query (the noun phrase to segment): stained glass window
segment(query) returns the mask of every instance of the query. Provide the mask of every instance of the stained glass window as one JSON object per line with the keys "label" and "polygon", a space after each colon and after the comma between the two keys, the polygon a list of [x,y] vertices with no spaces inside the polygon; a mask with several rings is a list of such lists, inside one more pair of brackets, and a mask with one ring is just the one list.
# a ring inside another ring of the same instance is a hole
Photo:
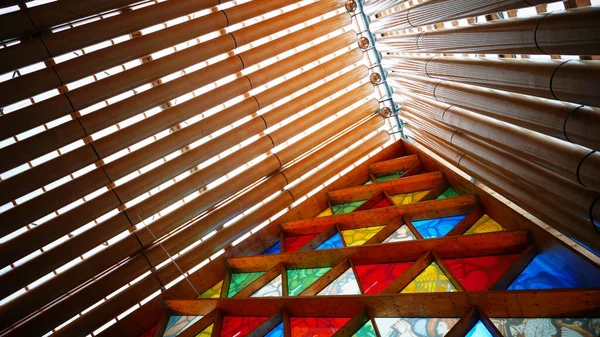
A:
{"label": "stained glass window", "polygon": [[403,225],[397,230],[387,238],[383,241],[385,243],[406,241],[415,240],[416,238],[412,232],[410,230],[407,225]]}
{"label": "stained glass window", "polygon": [[376,337],[376,333],[373,326],[372,322],[369,320],[351,337]]}
{"label": "stained glass window", "polygon": [[447,189],[436,198],[437,199],[451,198],[452,197],[460,196],[460,194],[450,187],[450,188]]}
{"label": "stained glass window", "polygon": [[243,337],[255,329],[268,319],[268,317],[246,317],[228,316],[224,316],[222,324],[220,337]]}
{"label": "stained glass window", "polygon": [[506,337],[544,337],[548,336],[567,337],[583,337],[600,336],[600,318],[491,318],[492,322],[501,333]]}
{"label": "stained glass window", "polygon": [[404,171],[401,171],[399,172],[387,175],[380,176],[376,177],[377,181],[379,182],[383,182],[393,180],[400,178]]}
{"label": "stained glass window", "polygon": [[449,232],[459,223],[467,216],[465,215],[458,215],[460,216],[455,216],[422,220],[412,221],[412,222],[415,227],[424,238],[436,238],[445,236]]}
{"label": "stained glass window", "polygon": [[433,262],[401,291],[401,293],[418,293],[441,292],[456,292],[455,288],[448,278],[440,268],[436,262]]}
{"label": "stained glass window", "polygon": [[285,246],[286,252],[293,252],[298,251],[304,246],[314,239],[314,238],[318,236],[318,234],[311,234],[309,235],[303,235],[297,236],[285,237]]}
{"label": "stained glass window", "polygon": [[600,270],[594,266],[588,263],[567,248],[559,244],[555,244],[550,247],[536,256],[511,285],[508,289],[513,290],[543,289],[562,288],[591,288],[600,286]]}
{"label": "stained glass window", "polygon": [[272,280],[260,289],[254,293],[251,297],[266,297],[281,296],[283,295],[282,284],[282,277],[283,276],[279,275],[277,277]]}
{"label": "stained glass window", "polygon": [[333,215],[333,214],[330,208],[329,207],[327,208],[318,215],[316,216],[317,218],[320,217],[330,216]]}
{"label": "stained glass window", "polygon": [[170,316],[170,317],[162,337],[174,337],[181,333],[194,323],[202,318],[202,316]]}
{"label": "stained glass window", "polygon": [[347,203],[335,205],[332,206],[334,214],[343,214],[351,212],[365,202],[365,200],[360,200],[362,201],[358,201]]}
{"label": "stained glass window", "polygon": [[386,289],[389,285],[411,266],[413,262],[402,262],[400,263],[379,264],[365,265],[361,265],[355,266],[356,273],[365,294],[376,294],[381,292]]}
{"label": "stained glass window", "polygon": [[347,246],[355,246],[362,245],[372,237],[378,232],[386,226],[372,226],[374,227],[359,228],[347,230],[343,230],[342,233],[345,242]]}
{"label": "stained glass window", "polygon": [[264,272],[255,272],[251,273],[236,273],[232,274],[231,281],[229,286],[228,297],[232,297],[247,286],[264,274]]}
{"label": "stained glass window", "polygon": [[384,198],[372,207],[370,208],[373,209],[379,208],[392,206],[392,205],[388,200]]}
{"label": "stained glass window", "polygon": [[195,337],[211,337],[214,325],[215,324],[212,324],[206,328],[196,335]]}
{"label": "stained glass window", "polygon": [[336,233],[333,235],[328,239],[316,248],[316,250],[330,249],[343,247],[343,243],[341,237],[339,234],[340,233]]}
{"label": "stained glass window", "polygon": [[280,241],[277,241],[277,242],[262,253],[260,254],[263,255],[273,254],[277,254],[281,253],[281,245]]}
{"label": "stained glass window", "polygon": [[429,192],[431,190],[428,190],[424,191],[420,191],[402,194],[394,195],[391,196],[391,198],[396,205],[404,205],[419,201],[423,199]]}
{"label": "stained glass window", "polygon": [[458,322],[458,318],[375,318],[375,322],[380,333],[381,337],[399,337],[404,336],[417,337],[440,337],[445,336],[454,325]]}
{"label": "stained glass window", "polygon": [[360,290],[355,276],[351,268],[350,268],[341,275],[329,284],[328,286],[318,293],[318,295],[355,295],[360,294]]}
{"label": "stained glass window", "polygon": [[317,318],[309,317],[303,318],[293,317],[290,319],[291,327],[291,333],[292,337],[330,337],[341,327],[351,319],[349,318]]}
{"label": "stained glass window", "polygon": [[519,258],[519,254],[513,254],[511,255],[503,255],[465,258],[451,259],[444,260],[445,263],[449,270],[461,284],[466,291],[481,291],[488,288]]}
{"label": "stained glass window", "polygon": [[281,323],[278,325],[266,334],[265,337],[283,337],[284,335],[284,330],[283,323]]}
{"label": "stained glass window", "polygon": [[474,327],[470,330],[466,337],[493,337],[486,327],[485,326],[481,321],[478,321]]}
{"label": "stained glass window", "polygon": [[223,281],[221,281],[200,295],[198,298],[219,298],[220,296],[223,283]]}
{"label": "stained glass window", "polygon": [[331,267],[327,267],[323,268],[300,269],[292,270],[287,270],[288,282],[289,296],[295,296],[299,295],[299,294],[331,269]]}
{"label": "stained glass window", "polygon": [[479,220],[464,233],[465,235],[472,234],[476,234],[494,232],[504,231],[505,230],[502,226],[492,219],[485,213]]}

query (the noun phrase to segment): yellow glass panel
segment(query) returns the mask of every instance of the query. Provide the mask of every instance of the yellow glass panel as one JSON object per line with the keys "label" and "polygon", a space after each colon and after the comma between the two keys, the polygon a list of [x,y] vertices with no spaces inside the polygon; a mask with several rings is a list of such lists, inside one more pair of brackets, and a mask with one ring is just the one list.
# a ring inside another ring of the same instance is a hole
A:
{"label": "yellow glass panel", "polygon": [[506,230],[502,226],[492,219],[485,213],[479,220],[464,233],[465,235],[472,234],[486,233],[504,231]]}
{"label": "yellow glass panel", "polygon": [[345,242],[347,246],[355,246],[362,245],[382,229],[385,227],[383,226],[374,226],[372,227],[360,228],[348,230],[343,230],[342,233]]}
{"label": "yellow glass panel", "polygon": [[220,298],[221,291],[223,283],[223,281],[221,281],[203,293],[197,298]]}
{"label": "yellow glass panel", "polygon": [[322,212],[318,215],[316,216],[317,218],[320,217],[324,217],[333,215],[333,214],[331,210],[329,206],[328,208],[327,208]]}
{"label": "yellow glass panel", "polygon": [[206,328],[195,336],[196,337],[210,337],[212,334],[214,324],[212,324]]}
{"label": "yellow glass panel", "polygon": [[448,278],[435,262],[433,262],[424,270],[408,285],[400,293],[418,293],[441,292],[456,292],[455,288]]}
{"label": "yellow glass panel", "polygon": [[426,196],[429,191],[430,193],[430,189],[425,191],[420,191],[402,194],[395,195],[391,196],[391,198],[397,206],[398,205],[403,205],[408,204],[419,201]]}

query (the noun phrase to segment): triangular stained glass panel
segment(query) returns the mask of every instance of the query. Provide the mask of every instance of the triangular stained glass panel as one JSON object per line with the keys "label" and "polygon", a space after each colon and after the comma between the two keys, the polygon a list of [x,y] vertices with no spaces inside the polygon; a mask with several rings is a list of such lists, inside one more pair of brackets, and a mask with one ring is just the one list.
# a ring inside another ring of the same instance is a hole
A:
{"label": "triangular stained glass panel", "polygon": [[407,225],[403,225],[397,230],[384,240],[383,243],[398,242],[416,240],[416,238],[412,232],[410,230]]}
{"label": "triangular stained glass panel", "polygon": [[288,282],[289,296],[295,296],[299,295],[299,294],[331,269],[331,267],[326,267],[324,268],[298,269],[294,270],[287,270]]}
{"label": "triangular stained glass panel", "polygon": [[464,233],[465,235],[472,234],[477,234],[494,232],[505,231],[505,230],[502,226],[492,219],[485,213],[480,219]]}
{"label": "triangular stained glass panel", "polygon": [[339,234],[340,233],[336,233],[333,235],[328,239],[316,248],[316,250],[330,249],[339,248],[343,247],[343,243],[341,237]]}
{"label": "triangular stained glass panel", "polygon": [[355,276],[351,268],[350,268],[341,275],[329,284],[328,286],[318,293],[318,295],[357,295],[361,293],[360,289]]}
{"label": "triangular stained glass panel", "polygon": [[[600,324],[598,324],[598,318],[491,318],[490,320],[503,336],[508,337],[550,336],[571,337],[581,337],[600,336]],[[527,331],[534,331],[533,333],[527,334],[522,334]]]}
{"label": "triangular stained glass panel", "polygon": [[162,337],[174,337],[178,335],[185,330],[190,326],[203,317],[204,316],[170,316],[170,317]]}
{"label": "triangular stained glass panel", "polygon": [[349,202],[351,203],[346,203],[335,205],[332,206],[334,214],[343,214],[352,212],[355,209],[367,200],[359,200],[361,201]]}
{"label": "triangular stained glass panel", "polygon": [[343,230],[342,233],[345,242],[347,246],[357,246],[362,245],[386,226],[372,226],[374,227],[359,228],[347,230]]}
{"label": "triangular stained glass panel", "polygon": [[437,238],[445,236],[449,232],[459,223],[467,216],[465,215],[458,215],[460,216],[455,216],[422,220],[412,221],[414,226],[424,238]]}
{"label": "triangular stained glass panel", "polygon": [[327,208],[318,215],[316,216],[317,218],[320,217],[324,217],[333,215],[333,213],[329,207]]}
{"label": "triangular stained glass panel", "polygon": [[481,321],[478,321],[465,337],[493,337],[489,331]]}
{"label": "triangular stained glass panel", "polygon": [[377,182],[382,182],[389,181],[397,179],[399,179],[404,172],[405,171],[403,171],[395,173],[381,176],[376,177]]}
{"label": "triangular stained glass panel", "polygon": [[437,200],[454,197],[459,196],[461,195],[451,187],[447,189],[436,198]]}
{"label": "triangular stained glass panel", "polygon": [[306,317],[293,317],[290,319],[291,327],[291,333],[292,337],[330,337],[345,324],[351,319],[349,318]]}
{"label": "triangular stained glass panel", "polygon": [[380,333],[381,337],[398,337],[402,336],[419,337],[441,337],[446,335],[454,325],[458,322],[459,318],[375,318],[375,323]]}
{"label": "triangular stained glass panel", "polygon": [[284,335],[284,331],[283,322],[282,322],[266,334],[265,337],[283,337]]}
{"label": "triangular stained glass panel", "polygon": [[262,255],[277,254],[281,253],[281,243],[282,242],[278,241],[277,242],[260,254]]}
{"label": "triangular stained glass panel", "polygon": [[445,264],[456,279],[458,279],[463,288],[468,291],[480,291],[488,289],[500,276],[506,272],[515,261],[519,258],[520,254],[514,254],[510,255],[503,255],[465,258],[451,259],[444,260]]}
{"label": "triangular stained glass panel", "polygon": [[429,192],[431,190],[428,190],[424,191],[420,191],[402,194],[394,195],[390,196],[393,202],[397,205],[404,205],[419,201],[423,199]]}
{"label": "triangular stained glass panel", "polygon": [[260,289],[250,296],[252,297],[275,297],[283,295],[282,284],[282,277],[283,276],[279,275]]}
{"label": "triangular stained glass panel", "polygon": [[436,262],[433,262],[424,270],[401,291],[401,293],[419,293],[442,292],[454,292],[457,290],[437,264]]}
{"label": "triangular stained glass panel", "polygon": [[228,295],[229,298],[233,297],[236,294],[264,274],[264,272],[253,272],[251,273],[236,273],[232,274]]}
{"label": "triangular stained glass panel", "polygon": [[351,337],[376,337],[376,333],[374,329],[374,327],[371,321],[369,320]]}
{"label": "triangular stained glass panel", "polygon": [[259,326],[269,318],[267,317],[247,317],[225,316],[222,323],[220,337],[244,337]]}
{"label": "triangular stained glass panel", "polygon": [[214,326],[214,324],[212,324],[206,328],[196,335],[195,337],[211,337]]}
{"label": "triangular stained glass panel", "polygon": [[215,285],[201,294],[198,298],[219,298],[221,293],[221,290],[223,285],[223,281],[221,281]]}
{"label": "triangular stained glass panel", "polygon": [[381,292],[410,267],[414,262],[402,262],[400,263],[379,264],[365,265],[361,265],[355,266],[356,273],[365,294],[376,294]]}
{"label": "triangular stained glass panel", "polygon": [[311,234],[309,235],[303,235],[297,236],[285,237],[285,246],[286,252],[293,252],[298,251],[320,234]]}

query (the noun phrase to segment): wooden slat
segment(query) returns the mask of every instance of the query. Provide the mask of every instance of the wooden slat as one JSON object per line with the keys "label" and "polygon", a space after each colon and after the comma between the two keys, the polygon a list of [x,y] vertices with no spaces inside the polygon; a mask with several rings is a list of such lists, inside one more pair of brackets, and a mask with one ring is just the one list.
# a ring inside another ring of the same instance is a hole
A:
{"label": "wooden slat", "polygon": [[259,326],[253,330],[247,335],[245,336],[250,337],[263,337],[274,328],[283,321],[283,316],[282,312],[280,312],[273,315]]}
{"label": "wooden slat", "polygon": [[451,230],[446,235],[448,236],[461,235],[465,232],[479,220],[485,213],[482,207],[479,205],[469,212],[466,217],[462,220]]}
{"label": "wooden slat", "polygon": [[412,176],[420,174],[424,169],[424,168],[421,162],[419,162],[414,166],[412,167],[403,174],[402,174],[401,178],[409,177]]}
{"label": "wooden slat", "polygon": [[396,173],[402,171],[406,171],[418,164],[419,160],[417,155],[410,155],[385,161],[379,162],[369,165],[370,171],[376,176],[381,176]]}
{"label": "wooden slat", "polygon": [[234,295],[233,298],[245,298],[249,297],[253,294],[271,281],[281,273],[282,269],[282,265],[277,265],[266,272],[243,289]]}
{"label": "wooden slat", "polygon": [[332,337],[350,337],[354,335],[364,324],[370,320],[370,318],[366,311],[361,314],[355,316],[334,333]]}
{"label": "wooden slat", "polygon": [[526,231],[507,231],[503,232],[441,238],[390,243],[384,245],[354,246],[335,249],[297,252],[278,254],[239,257],[226,259],[233,270],[247,272],[266,271],[283,262],[286,267],[295,269],[325,267],[333,266],[347,258],[356,264],[390,263],[416,260],[422,255],[430,250],[436,252],[440,257],[445,259],[462,257],[520,253],[530,244],[528,236]]}
{"label": "wooden slat", "polygon": [[457,291],[466,291],[460,282],[454,275],[447,266],[443,260],[443,259],[439,258],[436,253],[432,253],[434,260],[442,271],[452,284]]}
{"label": "wooden slat", "polygon": [[477,312],[475,308],[473,308],[456,323],[445,336],[450,337],[462,337],[466,336],[477,323],[479,319]]}
{"label": "wooden slat", "polygon": [[449,185],[445,182],[443,183],[438,185],[429,191],[425,196],[420,199],[420,201],[433,200],[435,199],[449,187]]}
{"label": "wooden slat", "polygon": [[326,241],[333,235],[337,233],[338,231],[336,226],[330,226],[330,228],[321,232],[320,234],[309,242],[299,249],[299,251],[304,251],[313,250]]}
{"label": "wooden slat", "polygon": [[515,261],[511,267],[506,271],[490,286],[490,290],[504,290],[508,288],[512,283],[521,273],[529,264],[537,254],[537,250],[535,245],[531,245],[525,249],[517,261]]}
{"label": "wooden slat", "polygon": [[400,292],[411,282],[426,268],[430,265],[433,260],[432,252],[426,252],[413,264],[403,273],[396,279],[386,287],[382,294],[396,294]]}
{"label": "wooden slat", "polygon": [[332,282],[344,273],[350,266],[349,261],[346,259],[336,265],[326,273],[308,287],[303,291],[301,292],[299,296],[315,296]]}
{"label": "wooden slat", "polygon": [[335,191],[329,192],[330,201],[334,204],[339,204],[368,199],[375,195],[384,191],[391,195],[406,193],[425,190],[432,189],[443,183],[444,179],[440,172],[431,172],[410,177],[397,179],[384,182],[375,182],[372,184],[357,186]]}
{"label": "wooden slat", "polygon": [[178,335],[178,337],[194,337],[205,329],[212,324],[217,311],[218,310],[213,310],[204,316]]}
{"label": "wooden slat", "polygon": [[213,327],[211,335],[211,337],[219,337],[221,336],[221,332],[224,314],[222,310],[216,310],[213,321]]}
{"label": "wooden slat", "polygon": [[165,311],[161,317],[157,325],[155,333],[154,332],[153,337],[162,337],[164,333],[166,327],[170,318],[169,312],[165,310]]}
{"label": "wooden slat", "polygon": [[524,318],[533,317],[598,317],[600,313],[600,288],[589,289],[513,291],[456,292],[405,294],[366,296],[357,295],[343,296],[291,297],[277,298],[252,298],[243,300],[244,306],[240,300],[230,299],[168,300],[164,302],[169,309],[180,315],[203,315],[217,307],[228,315],[269,316],[284,309],[293,317],[348,317],[358,315],[368,308],[370,313],[377,317],[463,317],[475,306],[482,308],[482,312],[490,317]]}
{"label": "wooden slat", "polygon": [[374,195],[359,206],[352,211],[354,212],[361,211],[370,209],[385,198],[384,192],[382,192]]}
{"label": "wooden slat", "polygon": [[397,230],[403,225],[402,219],[397,219],[389,223],[372,237],[363,244],[365,245],[369,245],[382,243],[382,242]]}

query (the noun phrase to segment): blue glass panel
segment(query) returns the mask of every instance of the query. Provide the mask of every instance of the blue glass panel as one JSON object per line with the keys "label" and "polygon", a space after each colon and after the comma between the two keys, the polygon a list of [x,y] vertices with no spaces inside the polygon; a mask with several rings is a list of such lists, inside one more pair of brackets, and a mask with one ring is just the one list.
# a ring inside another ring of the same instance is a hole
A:
{"label": "blue glass panel", "polygon": [[284,336],[283,323],[281,323],[278,325],[265,335],[265,337],[282,337]]}
{"label": "blue glass panel", "polygon": [[343,245],[340,234],[336,233],[316,248],[316,250],[330,249],[343,247]]}
{"label": "blue glass panel", "polygon": [[281,251],[281,244],[279,240],[278,242],[273,245],[262,253],[260,254],[262,255],[275,254],[279,254]]}
{"label": "blue glass panel", "polygon": [[600,286],[600,270],[594,266],[588,263],[567,248],[559,244],[554,244],[550,248],[543,251],[538,254],[523,271],[511,285],[508,289],[513,290],[547,289],[560,288],[590,288]]}
{"label": "blue glass panel", "polygon": [[424,238],[436,238],[445,236],[449,232],[459,223],[467,216],[465,215],[458,215],[460,216],[455,216],[439,218],[423,220],[414,221],[412,222],[415,227]]}
{"label": "blue glass panel", "polygon": [[478,321],[477,323],[465,337],[493,337],[481,321]]}

